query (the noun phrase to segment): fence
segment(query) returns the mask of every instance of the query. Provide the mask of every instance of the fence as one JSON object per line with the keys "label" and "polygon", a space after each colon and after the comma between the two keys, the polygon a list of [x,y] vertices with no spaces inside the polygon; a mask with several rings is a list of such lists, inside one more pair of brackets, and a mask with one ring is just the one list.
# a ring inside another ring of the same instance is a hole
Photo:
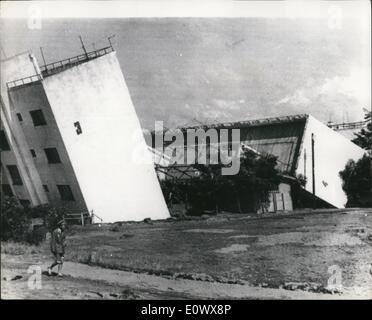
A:
{"label": "fence", "polygon": [[78,221],[83,226],[87,224],[91,224],[94,223],[95,218],[101,222],[103,222],[103,219],[93,213],[93,209],[91,212],[87,211],[85,211],[77,213],[70,213],[66,214],[65,220],[68,221]]}

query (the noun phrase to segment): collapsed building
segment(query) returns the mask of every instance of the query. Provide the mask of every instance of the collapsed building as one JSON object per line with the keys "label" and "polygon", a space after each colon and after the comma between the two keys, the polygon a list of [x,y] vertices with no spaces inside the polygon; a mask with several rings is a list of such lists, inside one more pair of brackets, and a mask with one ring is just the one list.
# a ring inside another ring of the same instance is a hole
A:
{"label": "collapsed building", "polygon": [[[178,128],[184,135],[190,129],[205,129],[199,132],[208,132],[212,127],[218,131],[224,129],[240,129],[240,145],[248,147],[260,154],[270,154],[277,157],[277,167],[281,173],[282,180],[277,189],[270,192],[270,203],[267,209],[269,212],[278,211],[289,211],[295,208],[318,206],[316,207],[343,208],[347,201],[347,197],[342,188],[342,180],[338,174],[345,166],[349,159],[357,160],[362,157],[365,151],[339,133],[333,130],[309,114],[302,114],[290,116],[278,117],[255,120],[187,127]],[[175,162],[168,166],[166,157],[158,158],[157,169],[163,179],[184,179],[197,178],[198,173],[193,166]],[[300,175],[307,183],[301,187],[301,192],[294,193],[291,189],[292,183]],[[197,138],[192,142],[186,142],[188,138],[184,138],[185,148],[197,148],[200,141],[206,141],[206,136]],[[155,141],[155,136],[160,133],[153,131],[151,140]],[[207,152],[217,152],[218,148],[209,148]],[[164,146],[165,150],[171,144],[167,141]]]}
{"label": "collapsed building", "polygon": [[106,222],[126,220],[161,219],[170,217],[152,162],[136,160],[133,151],[147,148],[137,116],[114,49],[110,46],[39,67],[33,54],[26,52],[1,61],[1,175],[2,193],[16,197],[23,206],[35,206],[45,204],[64,207],[71,212],[88,212]]}

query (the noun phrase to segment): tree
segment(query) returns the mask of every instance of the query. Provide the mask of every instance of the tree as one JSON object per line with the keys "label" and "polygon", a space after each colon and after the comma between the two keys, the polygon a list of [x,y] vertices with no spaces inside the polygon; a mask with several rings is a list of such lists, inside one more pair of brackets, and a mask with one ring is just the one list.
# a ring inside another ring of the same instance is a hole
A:
{"label": "tree", "polygon": [[249,200],[249,203],[245,203],[245,207],[249,207],[251,211],[256,211],[261,207],[267,207],[269,200],[269,191],[276,189],[280,181],[280,176],[277,167],[277,157],[269,154],[259,154],[249,149],[244,149],[241,159],[240,170],[237,176],[232,176],[232,183],[236,192],[238,199]]}
{"label": "tree", "polygon": [[351,141],[353,142],[362,148],[366,149],[367,151],[368,149],[371,154],[372,142],[372,129],[371,112],[366,112],[364,120],[368,122],[366,128],[362,128],[359,133],[355,133],[356,138],[355,138]]}
{"label": "tree", "polygon": [[269,192],[277,187],[280,179],[279,172],[276,168],[277,162],[277,158],[271,155],[263,154],[258,154],[249,149],[243,149],[240,160],[240,170],[238,174],[230,176],[221,174],[221,165],[206,165],[196,164],[193,168],[199,172],[199,177],[182,180],[174,180],[163,182],[162,185],[164,196],[168,199],[170,193],[190,205],[189,214],[198,215],[202,214],[205,210],[213,210],[217,213],[223,208],[228,208],[242,212],[255,211],[259,208],[267,205]]}
{"label": "tree", "polygon": [[369,156],[366,153],[363,157],[356,162],[353,160],[349,160],[345,167],[345,169],[339,173],[343,181],[343,189],[347,196],[347,207],[372,207],[372,196],[371,185],[372,183],[370,166],[371,160]]}

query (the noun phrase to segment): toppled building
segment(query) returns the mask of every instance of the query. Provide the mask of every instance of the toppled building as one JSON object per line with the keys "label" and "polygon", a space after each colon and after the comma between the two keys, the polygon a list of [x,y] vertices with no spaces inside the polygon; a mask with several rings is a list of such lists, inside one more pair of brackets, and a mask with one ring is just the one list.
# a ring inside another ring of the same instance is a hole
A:
{"label": "toppled building", "polygon": [[91,211],[105,222],[129,220],[158,219],[168,218],[169,214],[152,162],[136,158],[136,151],[140,150],[143,157],[149,156],[138,119],[114,49],[110,46],[99,50],[45,65],[40,67],[32,54],[27,52],[1,61],[1,160],[2,192],[8,195],[15,195],[23,205],[35,206],[48,203],[57,206],[64,206],[71,212]]}
{"label": "toppled building", "polygon": [[[342,188],[342,180],[339,175],[349,159],[357,160],[362,157],[365,151],[340,134],[310,115],[302,114],[298,115],[269,118],[256,120],[222,123],[193,127],[179,128],[185,134],[189,128],[200,128],[206,130],[213,128],[217,130],[226,129],[240,129],[240,143],[260,153],[267,153],[277,157],[278,167],[283,176],[283,181],[271,195],[270,211],[292,210],[294,199],[290,187],[290,180],[300,175],[306,179],[306,184],[303,188],[302,196],[308,199],[304,206],[312,206],[313,200],[325,207],[343,208],[347,202],[347,198]],[[186,178],[191,177],[195,174],[195,170],[190,169],[186,164],[168,166],[161,166],[160,170],[178,178]],[[185,143],[185,148],[195,145]],[[207,152],[214,152],[212,148]],[[153,132],[153,137],[158,133]]]}

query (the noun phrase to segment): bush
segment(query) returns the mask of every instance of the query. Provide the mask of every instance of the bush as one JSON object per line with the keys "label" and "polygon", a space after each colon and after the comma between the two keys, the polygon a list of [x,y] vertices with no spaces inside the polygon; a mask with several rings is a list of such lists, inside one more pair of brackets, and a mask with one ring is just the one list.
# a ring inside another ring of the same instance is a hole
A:
{"label": "bush", "polygon": [[10,239],[16,241],[25,241],[25,238],[31,225],[31,221],[30,217],[26,214],[26,210],[22,207],[16,199],[12,197],[2,197],[1,206],[1,224],[0,228],[1,232],[0,235],[2,242]]}
{"label": "bush", "polygon": [[61,220],[65,218],[66,213],[66,209],[62,207],[55,207],[48,205],[41,205],[39,206],[33,207],[29,209],[28,210],[28,214],[33,218],[42,218],[47,229],[50,231],[54,230],[57,226],[57,223]]}
{"label": "bush", "polygon": [[43,249],[40,249],[42,248],[36,246],[18,242],[9,241],[3,242],[5,241],[1,242],[1,253],[13,255],[21,255],[26,254],[28,255],[32,254],[41,253]]}
{"label": "bush", "polygon": [[47,230],[45,226],[38,226],[32,230],[28,231],[26,235],[26,242],[33,245],[38,245],[43,242],[46,238],[46,234],[48,230]]}
{"label": "bush", "polygon": [[[64,218],[66,210],[63,208],[56,208],[48,205],[44,205],[31,208],[25,208],[20,205],[16,198],[11,197],[11,198],[1,195],[1,216],[0,235],[1,241],[11,240],[17,242],[25,242],[36,245],[44,241],[48,230],[52,230],[57,227],[57,222]],[[32,218],[42,218],[44,222],[42,226],[35,226],[32,229]]]}
{"label": "bush", "polygon": [[120,231],[120,227],[117,225],[115,225],[111,227],[110,228],[109,230],[113,232],[117,232]]}
{"label": "bush", "polygon": [[347,207],[372,207],[372,168],[371,159],[366,153],[363,157],[356,162],[353,160],[349,160],[345,167],[345,169],[339,173],[343,181],[343,189],[347,196]]}

